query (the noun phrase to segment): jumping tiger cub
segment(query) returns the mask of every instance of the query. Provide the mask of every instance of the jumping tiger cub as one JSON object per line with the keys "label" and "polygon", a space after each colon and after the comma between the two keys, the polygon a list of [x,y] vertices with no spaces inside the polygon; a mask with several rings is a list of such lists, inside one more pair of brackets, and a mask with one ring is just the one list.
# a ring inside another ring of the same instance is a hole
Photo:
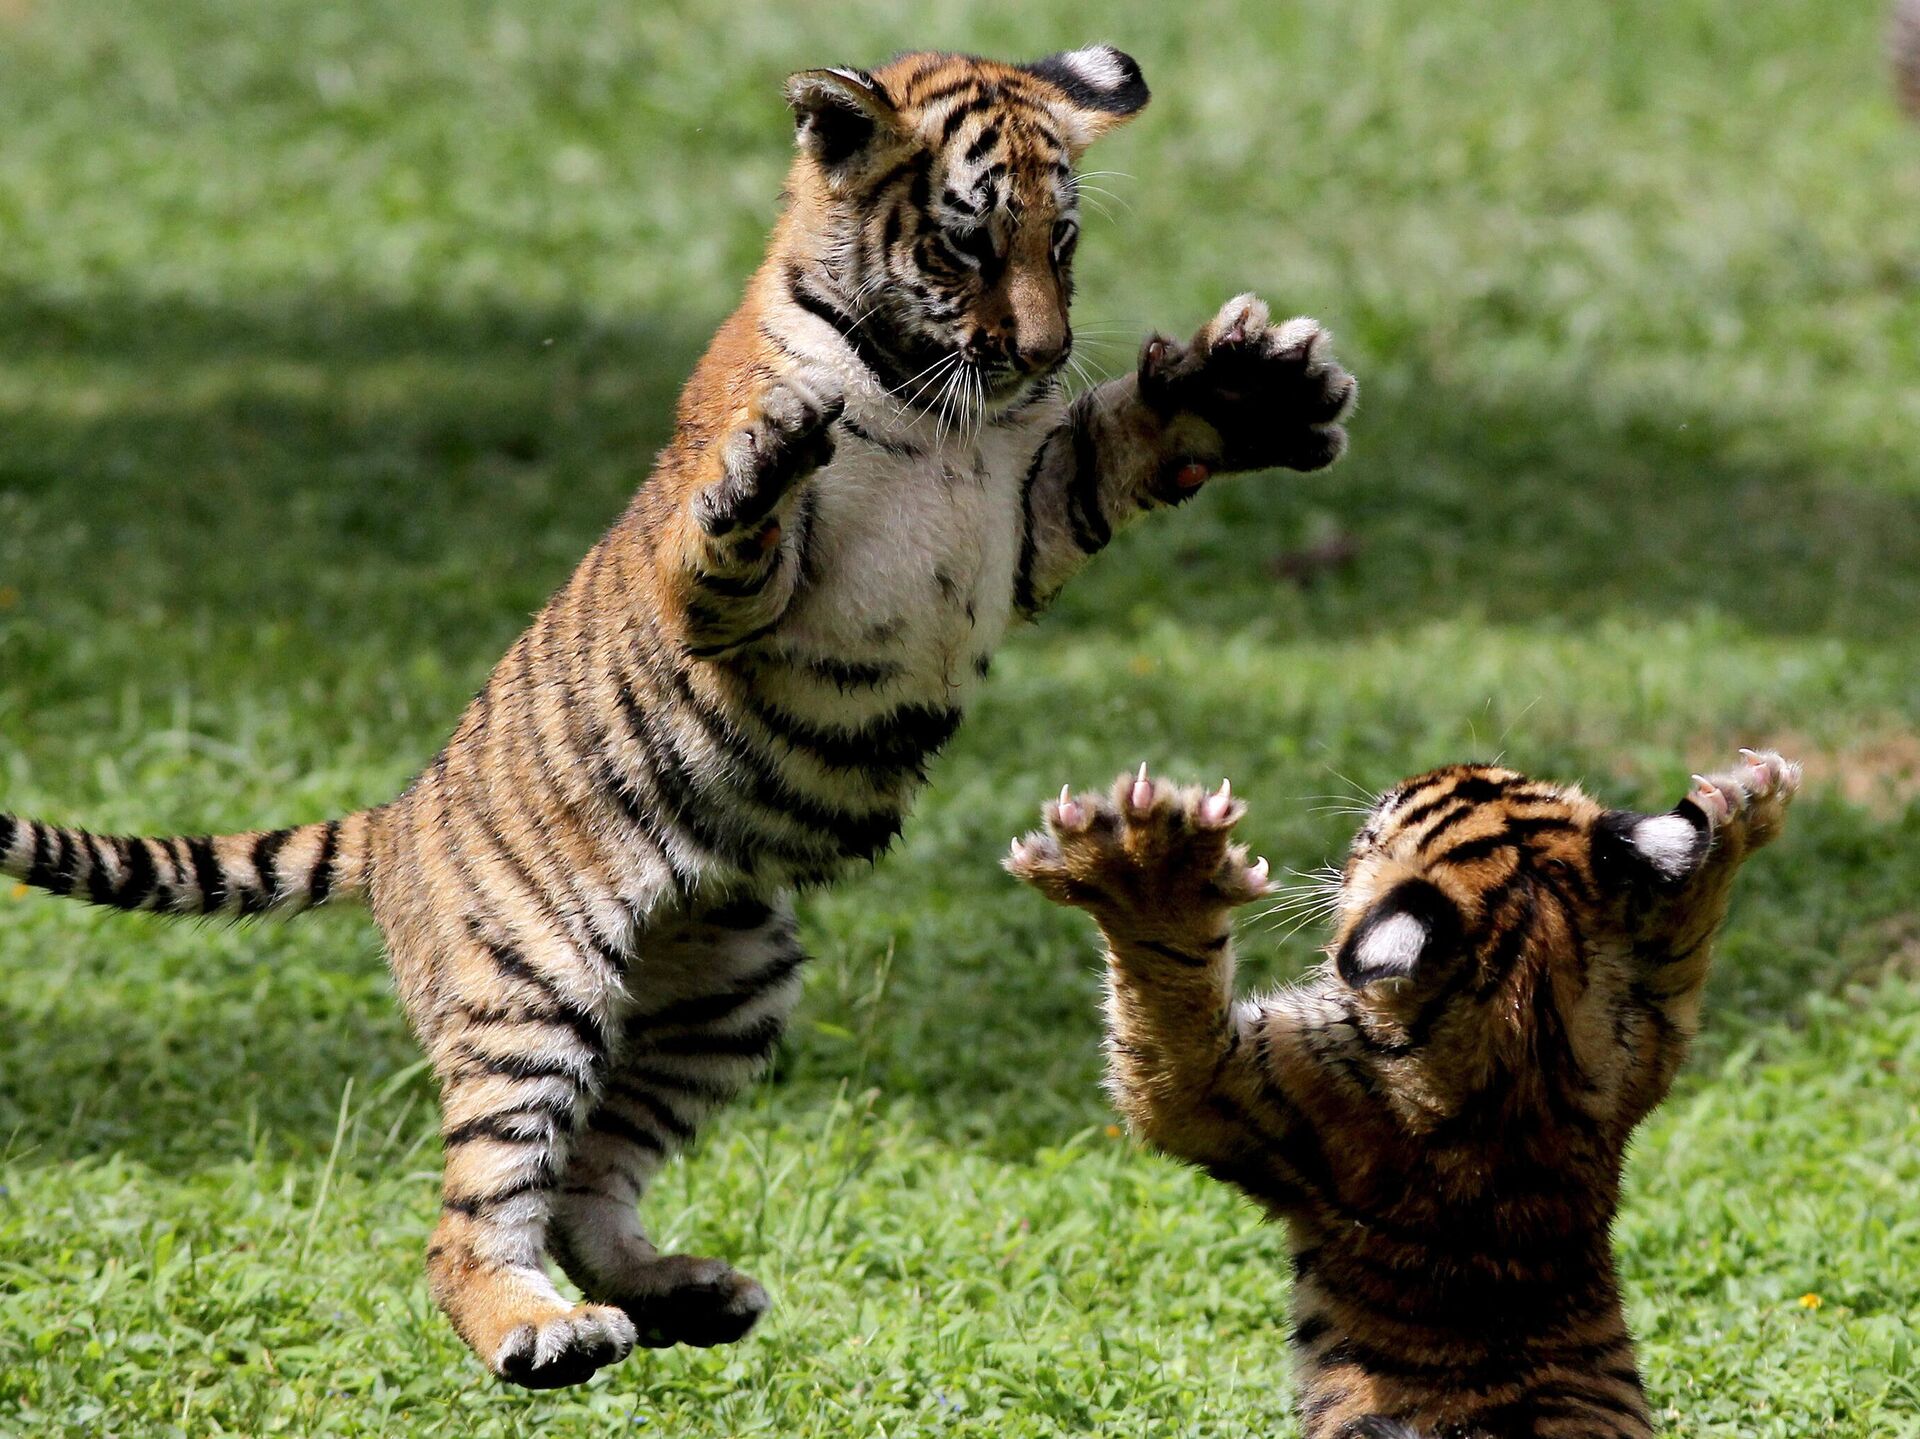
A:
{"label": "jumping tiger cub", "polygon": [[[639,1343],[707,1345],[741,1338],[769,1303],[761,1286],[716,1260],[656,1253],[634,1212],[647,1182],[704,1118],[764,1068],[798,993],[801,962],[789,897],[886,848],[1012,620],[1035,617],[1084,563],[1141,514],[1185,501],[1214,472],[1326,466],[1340,454],[1354,387],[1309,319],[1275,325],[1251,295],[1229,301],[1189,344],[1149,337],[1135,371],[1070,400],[1064,389],[1081,151],[1148,102],[1137,65],[1098,45],[1020,66],[942,54],[910,54],[878,70],[811,69],[787,82],[799,142],[767,256],[684,390],[674,437],[627,510],[502,660],[439,754],[398,800],[331,822],[212,838],[123,839],[0,816],[0,869],[54,892],[135,911],[243,915],[363,899],[386,936],[398,992],[441,1086],[445,1156],[442,1213],[427,1255],[432,1294],[478,1357],[500,1377],[536,1388],[577,1383]],[[559,1294],[542,1264],[550,1254],[588,1296],[578,1305]]]}
{"label": "jumping tiger cub", "polygon": [[1061,794],[1040,832],[1015,841],[1007,868],[1057,902],[1089,910],[1107,942],[1110,1089],[1135,1132],[1155,1147],[1236,1185],[1288,1223],[1293,1270],[1291,1344],[1306,1439],[1647,1439],[1654,1432],[1625,1320],[1609,1239],[1629,1135],[1666,1094],[1697,1027],[1710,950],[1741,863],[1779,833],[1800,769],[1776,755],[1743,751],[1744,763],[1698,783],[1668,814],[1609,811],[1579,791],[1483,764],[1445,768],[1399,784],[1376,802],[1326,900],[1336,918],[1328,962],[1308,979],[1257,999],[1234,1001],[1231,910],[1270,891],[1266,865],[1231,840],[1245,807],[1224,787],[1214,795],[1123,775],[1110,796]]}

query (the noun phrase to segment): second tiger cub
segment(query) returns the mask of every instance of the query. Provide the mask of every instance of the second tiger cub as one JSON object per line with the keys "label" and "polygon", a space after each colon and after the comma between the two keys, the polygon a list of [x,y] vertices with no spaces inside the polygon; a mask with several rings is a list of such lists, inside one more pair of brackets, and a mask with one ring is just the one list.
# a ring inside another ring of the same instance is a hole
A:
{"label": "second tiger cub", "polygon": [[1651,1439],[1653,1425],[1622,1311],[1610,1240],[1628,1137],[1665,1095],[1697,1029],[1711,946],[1741,864],[1780,832],[1800,769],[1774,754],[1743,753],[1743,762],[1698,784],[1667,814],[1607,810],[1574,787],[1541,783],[1497,766],[1454,766],[1400,783],[1376,802],[1327,898],[1337,923],[1326,966],[1296,986],[1235,1003],[1229,914],[1268,890],[1266,868],[1230,839],[1245,806],[1231,798],[1123,775],[1110,796],[1065,794],[1046,809],[1047,829],[1015,843],[1007,867],[1055,901],[1090,910],[1108,943],[1110,1088],[1134,1130],[1152,1145],[1239,1187],[1288,1222],[1293,1262],[1293,1353],[1305,1439]]}

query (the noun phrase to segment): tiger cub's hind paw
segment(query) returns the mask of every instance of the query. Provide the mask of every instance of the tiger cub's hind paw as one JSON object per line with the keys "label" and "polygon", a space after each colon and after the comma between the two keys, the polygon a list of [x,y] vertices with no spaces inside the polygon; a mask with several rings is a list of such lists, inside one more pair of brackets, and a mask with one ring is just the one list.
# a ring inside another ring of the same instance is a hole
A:
{"label": "tiger cub's hind paw", "polygon": [[1201,920],[1213,923],[1227,910],[1269,892],[1266,860],[1250,862],[1245,847],[1231,842],[1232,831],[1246,810],[1225,781],[1216,793],[1151,778],[1143,765],[1137,774],[1120,776],[1109,795],[1090,792],[1075,796],[1064,787],[1059,799],[1044,806],[1045,827],[1015,841],[1004,863],[1009,872],[1058,903],[1089,910],[1101,918],[1140,932],[1176,931]]}

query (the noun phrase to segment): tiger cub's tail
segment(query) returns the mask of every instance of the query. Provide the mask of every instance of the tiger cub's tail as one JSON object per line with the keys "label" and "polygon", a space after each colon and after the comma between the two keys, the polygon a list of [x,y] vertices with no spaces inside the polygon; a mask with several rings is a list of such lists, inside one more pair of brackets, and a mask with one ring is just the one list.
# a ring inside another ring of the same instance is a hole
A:
{"label": "tiger cub's tail", "polygon": [[276,911],[304,911],[327,901],[363,897],[371,879],[371,848],[379,811],[363,811],[345,818],[283,829],[213,836],[143,838],[106,836],[0,814],[0,873],[49,892],[123,910],[182,915],[250,916]]}

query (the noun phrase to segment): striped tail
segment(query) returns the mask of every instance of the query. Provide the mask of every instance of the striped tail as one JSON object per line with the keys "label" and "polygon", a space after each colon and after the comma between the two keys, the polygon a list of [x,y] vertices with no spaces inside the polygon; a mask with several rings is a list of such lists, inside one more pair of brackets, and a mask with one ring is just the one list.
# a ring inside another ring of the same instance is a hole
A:
{"label": "striped tail", "polygon": [[0,873],[53,893],[119,909],[179,915],[223,915],[235,917],[308,909],[327,901],[363,896],[370,879],[370,846],[376,811],[365,811],[342,819],[276,830],[219,836],[140,838],[105,836],[0,814]]}

